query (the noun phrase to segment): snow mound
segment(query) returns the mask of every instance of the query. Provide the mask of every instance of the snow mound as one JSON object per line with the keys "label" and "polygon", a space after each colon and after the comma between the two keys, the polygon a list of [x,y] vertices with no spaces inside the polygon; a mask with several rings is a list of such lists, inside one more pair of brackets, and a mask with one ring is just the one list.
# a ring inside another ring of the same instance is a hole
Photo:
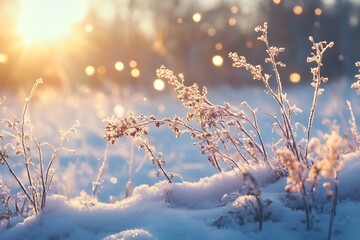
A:
{"label": "snow mound", "polygon": [[[205,208],[212,207],[218,204],[223,196],[228,193],[236,192],[243,193],[244,181],[242,172],[238,170],[234,170],[229,172],[219,173],[209,177],[203,178],[196,182],[187,182],[172,184],[167,188],[167,196],[166,200],[173,206],[178,206],[190,208]],[[256,169],[252,168],[247,170],[258,180],[260,186],[263,187],[276,181],[276,176],[272,170],[264,166]]]}
{"label": "snow mound", "polygon": [[149,232],[142,229],[133,229],[129,230],[123,231],[117,234],[113,234],[104,238],[103,240],[131,240],[129,239],[136,240],[153,240],[157,239],[153,237]]}
{"label": "snow mound", "polygon": [[[263,205],[262,220],[262,231],[259,231],[259,214],[257,206],[257,199],[252,195],[245,195],[243,190],[244,180],[240,171],[231,171],[217,174],[202,179],[197,182],[187,182],[170,184],[166,181],[159,182],[151,186],[142,185],[135,188],[131,197],[111,204],[98,202],[85,194],[76,198],[69,199],[60,195],[53,195],[49,197],[46,207],[39,215],[31,217],[20,223],[8,225],[6,229],[0,230],[0,239],[41,239],[68,239],[72,240],[83,239],[93,240],[102,239],[145,240],[154,239],[162,240],[171,239],[206,239],[210,240],[223,239],[325,239],[328,230],[330,202],[324,198],[322,207],[314,209],[313,215],[314,225],[314,230],[308,232],[304,223],[305,215],[301,208],[288,206],[291,197],[284,198],[287,194],[284,190],[286,178],[276,180],[274,172],[264,167],[248,170],[259,182],[262,192],[260,201]],[[352,236],[359,236],[360,208],[359,174],[360,170],[360,152],[344,156],[344,165],[339,177],[339,199],[333,231],[333,239],[348,239]],[[326,196],[316,193],[316,198],[320,199]]]}
{"label": "snow mound", "polygon": [[358,152],[348,154],[344,156],[344,161],[343,159],[344,164],[342,169],[339,174],[339,198],[342,199],[360,201],[360,151],[356,151]]}

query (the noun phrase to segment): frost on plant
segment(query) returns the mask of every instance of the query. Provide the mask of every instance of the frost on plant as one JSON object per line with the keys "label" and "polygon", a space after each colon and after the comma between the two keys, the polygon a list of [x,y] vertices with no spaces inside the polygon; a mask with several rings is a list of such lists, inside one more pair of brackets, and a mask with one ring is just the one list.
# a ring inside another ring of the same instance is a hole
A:
{"label": "frost on plant", "polygon": [[[347,101],[348,108],[350,112],[351,116],[350,121],[349,119],[350,130],[355,144],[354,144],[356,149],[360,150],[360,136],[357,128],[357,124],[353,110],[352,105],[350,101]],[[358,79],[357,82],[353,83],[351,86],[351,88],[358,90],[360,90],[360,74],[358,74],[354,76]],[[358,62],[357,62],[354,64],[358,67],[360,67],[360,61]]]}
{"label": "frost on plant", "polygon": [[176,116],[172,118],[167,118],[159,119],[154,116],[147,116],[141,115],[136,117],[132,115],[127,116],[119,119],[113,118],[108,119],[105,127],[105,139],[112,143],[118,138],[125,136],[133,137],[139,141],[139,147],[146,150],[155,164],[160,168],[161,172],[168,178],[160,158],[155,152],[154,148],[150,146],[146,138],[148,133],[147,126],[152,124],[158,128],[163,126],[167,126],[172,130],[177,138],[184,134],[189,134],[194,140],[194,144],[199,146],[201,150],[201,154],[206,156],[212,166],[220,171],[227,169],[239,168],[243,170],[248,166],[252,164],[257,165],[266,165],[270,166],[270,160],[258,124],[256,113],[257,109],[254,109],[245,102],[238,107],[227,103],[223,105],[217,105],[208,100],[206,87],[200,90],[196,83],[190,86],[185,85],[185,81],[183,75],[176,76],[172,71],[162,66],[157,72],[159,78],[167,79],[174,89],[179,99],[185,108],[189,110],[184,118]]}
{"label": "frost on plant", "polygon": [[[358,79],[355,83],[354,82],[351,86],[351,88],[358,89],[359,91],[360,87],[360,74],[358,74],[354,76]],[[358,67],[360,67],[360,61],[359,61],[354,64]],[[360,70],[359,71],[360,73]]]}
{"label": "frost on plant", "polygon": [[[120,118],[111,118],[106,121],[105,132],[105,139],[112,144],[119,138],[125,136],[133,137],[139,141],[139,147],[144,149],[170,183],[171,179],[165,170],[161,156],[156,154],[154,149],[147,140],[148,131],[147,126],[152,125],[158,128],[165,126],[169,127],[174,133],[177,138],[186,133],[194,140],[194,144],[200,146],[201,154],[206,156],[212,166],[221,171],[228,169],[239,168],[252,187],[247,193],[248,198],[254,199],[258,209],[257,216],[263,216],[260,188],[247,172],[249,166],[265,165],[277,173],[279,177],[287,177],[287,184],[285,188],[288,192],[298,192],[301,199],[306,217],[306,226],[309,231],[312,227],[312,217],[313,199],[319,178],[326,178],[325,188],[335,207],[337,187],[331,184],[338,181],[337,177],[341,167],[341,159],[343,154],[350,151],[348,144],[335,130],[321,138],[310,138],[318,99],[324,90],[321,86],[329,80],[322,75],[322,63],[325,52],[333,47],[334,43],[325,41],[315,42],[313,37],[309,37],[312,47],[311,55],[307,58],[307,62],[315,65],[311,69],[312,76],[313,98],[307,124],[292,121],[293,116],[303,111],[296,106],[290,103],[283,89],[280,73],[280,69],[286,65],[278,59],[285,49],[281,47],[271,46],[268,37],[268,25],[265,23],[254,30],[260,34],[258,40],[264,44],[266,49],[265,64],[269,64],[272,69],[272,74],[266,73],[262,65],[249,63],[246,57],[230,52],[229,56],[233,63],[233,67],[247,70],[254,80],[262,82],[266,91],[278,105],[278,112],[274,114],[264,113],[273,121],[273,125],[280,137],[278,141],[270,147],[264,143],[261,128],[258,124],[257,115],[258,110],[245,102],[237,106],[226,103],[219,105],[212,103],[207,97],[207,91],[205,87],[201,89],[195,84],[187,86],[183,74],[177,75],[163,66],[157,70],[158,77],[167,80],[176,93],[179,100],[188,111],[185,117],[164,118],[160,119],[154,116],[135,116],[131,115]],[[354,117],[352,112],[351,126],[355,141],[359,148],[359,140]],[[351,86],[359,88],[359,80]],[[222,225],[222,219],[214,225]],[[261,227],[263,217],[259,221]],[[350,103],[348,108],[352,111]],[[360,66],[360,61],[355,65]],[[360,80],[360,75],[355,76]]]}
{"label": "frost on plant", "polygon": [[[319,175],[326,179],[330,180],[337,179],[338,173],[341,169],[342,164],[341,159],[347,148],[346,143],[341,137],[337,131],[333,130],[330,134],[325,134],[323,137],[324,144],[318,138],[314,138],[310,140],[309,147],[313,153],[317,154],[317,161],[310,170],[308,175],[307,182],[315,182]],[[330,182],[325,182],[324,186],[327,191],[328,196],[332,196],[333,192],[330,187]]]}
{"label": "frost on plant", "polygon": [[296,158],[292,152],[288,149],[284,148],[282,149],[278,149],[276,152],[278,159],[285,165],[288,170],[287,185],[285,189],[290,192],[301,192],[304,186],[304,176],[306,171],[306,167],[300,162],[296,160]]}
{"label": "frost on plant", "polygon": [[[26,99],[20,120],[15,115],[12,119],[0,118],[0,163],[6,167],[13,178],[21,189],[21,197],[14,198],[8,193],[8,199],[16,199],[14,206],[17,213],[24,217],[30,213],[38,213],[46,206],[46,200],[52,185],[54,173],[53,164],[56,159],[59,152],[62,151],[72,152],[74,151],[63,146],[64,142],[68,140],[70,135],[76,132],[79,123],[77,122],[66,131],[58,131],[59,143],[57,147],[46,142],[39,142],[35,135],[35,127],[30,120],[26,118],[28,108],[32,98],[39,84],[43,83],[42,78],[35,82],[30,94]],[[21,170],[25,172],[26,179],[20,177],[21,173],[14,169],[18,165],[22,166]],[[18,211],[20,202],[24,203],[22,209],[24,209],[24,204],[29,205],[27,212],[22,211]],[[49,157],[43,153],[48,151],[49,149],[51,153]],[[7,188],[3,186],[3,191]]]}

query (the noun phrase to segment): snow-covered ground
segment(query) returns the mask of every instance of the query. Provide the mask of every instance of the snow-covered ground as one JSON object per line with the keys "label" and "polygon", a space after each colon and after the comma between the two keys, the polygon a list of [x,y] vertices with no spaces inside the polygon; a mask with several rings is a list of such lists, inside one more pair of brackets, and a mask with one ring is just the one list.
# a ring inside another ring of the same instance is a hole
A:
{"label": "snow-covered ground", "polygon": [[[253,200],[243,196],[243,178],[241,173],[236,171],[217,173],[206,159],[200,156],[200,150],[191,144],[191,139],[184,137],[177,139],[166,129],[154,129],[150,131],[150,142],[163,152],[167,170],[181,174],[184,181],[176,178],[176,183],[170,184],[154,176],[155,167],[129,139],[124,139],[109,147],[109,161],[103,176],[103,182],[97,199],[91,197],[91,187],[102,161],[106,144],[103,139],[104,129],[103,118],[113,115],[122,115],[129,112],[149,114],[160,116],[185,116],[185,111],[177,101],[175,96],[160,94],[155,95],[135,93],[129,90],[110,87],[106,90],[96,92],[84,87],[64,93],[55,91],[41,91],[42,85],[31,103],[29,114],[36,127],[35,133],[39,139],[56,144],[57,129],[67,129],[76,120],[80,121],[81,126],[66,145],[77,150],[75,154],[61,154],[55,166],[57,170],[54,186],[54,192],[48,200],[46,208],[39,215],[28,218],[23,222],[16,218],[11,219],[10,223],[3,221],[0,227],[0,239],[183,239],[326,239],[329,222],[331,205],[321,185],[315,195],[313,214],[313,230],[306,232],[305,214],[301,207],[301,202],[295,195],[289,195],[285,192],[286,178],[277,180],[271,171],[265,168],[251,169],[252,174],[259,180],[262,192],[261,199],[265,203],[263,229],[259,233],[255,207]],[[360,152],[345,157],[343,169],[339,177],[339,200],[333,230],[333,239],[355,239],[360,233]],[[351,100],[359,125],[360,113],[360,96],[350,88],[350,82],[340,80],[337,84],[325,84],[325,93],[320,96],[313,131],[314,136],[320,131],[329,132],[328,128],[322,125],[322,120],[326,118],[337,121],[343,131],[346,126],[349,116],[345,100]],[[209,99],[220,104],[225,101],[235,104],[246,101],[253,107],[259,107],[259,113],[275,111],[273,100],[260,89],[234,89],[225,88],[214,90],[209,88]],[[312,88],[308,86],[296,86],[287,90],[289,99],[305,111],[295,117],[297,121],[306,124],[312,99]],[[0,112],[1,116],[21,115],[22,105],[15,97],[8,96]],[[271,131],[271,119],[265,116],[259,116],[260,125],[267,143],[269,144],[278,137]],[[15,192],[18,188],[4,166],[0,166],[1,177],[4,183]],[[132,197],[124,199],[125,186],[130,178],[134,188]],[[16,170],[21,171],[21,166],[17,166]]]}

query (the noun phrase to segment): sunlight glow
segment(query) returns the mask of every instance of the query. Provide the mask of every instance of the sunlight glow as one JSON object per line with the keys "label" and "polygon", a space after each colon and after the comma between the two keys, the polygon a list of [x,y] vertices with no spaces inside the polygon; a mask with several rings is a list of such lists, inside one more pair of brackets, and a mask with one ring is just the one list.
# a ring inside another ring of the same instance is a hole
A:
{"label": "sunlight glow", "polygon": [[22,37],[24,44],[30,44],[57,40],[65,36],[70,33],[71,26],[82,19],[85,11],[83,1],[61,0],[62,1],[54,0],[23,0],[21,3],[21,7],[17,21],[18,25],[18,30]]}
{"label": "sunlight glow", "polygon": [[212,63],[215,65],[213,66],[220,67],[223,65],[223,57],[219,55],[215,55],[214,57],[213,55],[212,62]]}
{"label": "sunlight glow", "polygon": [[301,77],[299,73],[293,72],[295,73],[291,73],[290,76],[290,81],[293,83],[299,83],[301,79]]}
{"label": "sunlight glow", "polygon": [[153,86],[155,90],[159,91],[163,91],[165,89],[165,85],[164,81],[160,79],[156,79],[153,83]]}

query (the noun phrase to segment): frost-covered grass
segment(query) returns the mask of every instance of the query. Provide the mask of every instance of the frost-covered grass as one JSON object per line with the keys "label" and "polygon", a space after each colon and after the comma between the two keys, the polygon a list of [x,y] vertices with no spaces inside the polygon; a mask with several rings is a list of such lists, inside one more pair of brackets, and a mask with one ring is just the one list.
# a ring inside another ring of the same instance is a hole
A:
{"label": "frost-covered grass", "polygon": [[[167,129],[154,130],[150,140],[156,141],[156,147],[162,151],[167,161],[167,170],[180,173],[186,182],[171,184],[161,181],[153,175],[154,168],[135,146],[132,181],[135,188],[132,197],[124,200],[126,183],[128,179],[128,161],[132,147],[131,142],[125,139],[109,148],[109,162],[103,176],[103,182],[99,192],[98,201],[91,198],[91,189],[101,162],[105,147],[102,118],[115,113],[114,108],[121,105],[126,112],[156,114],[164,116],[177,114],[185,116],[185,112],[173,97],[164,95],[153,98],[139,94],[128,94],[124,91],[106,94],[93,92],[82,89],[75,93],[54,92],[45,99],[34,99],[29,115],[36,126],[42,126],[43,131],[37,132],[40,139],[56,143],[56,131],[70,126],[76,118],[82,125],[68,143],[68,146],[76,149],[74,155],[60,154],[55,176],[54,190],[58,195],[53,194],[49,197],[47,206],[41,214],[30,218],[21,223],[22,219],[17,217],[11,219],[11,223],[3,222],[0,239],[53,239],[100,239],[113,235],[127,239],[236,239],[240,238],[251,239],[303,239],[326,238],[329,216],[329,202],[326,198],[325,190],[318,188],[321,193],[316,194],[316,199],[325,204],[314,212],[315,229],[306,233],[303,211],[295,208],[286,196],[284,189],[286,182],[285,177],[271,184],[272,175],[267,171],[257,170],[256,176],[261,184],[262,198],[273,200],[269,207],[272,214],[271,219],[264,222],[262,233],[257,231],[258,224],[250,217],[244,225],[239,225],[229,212],[233,207],[231,203],[224,205],[222,201],[223,196],[242,191],[242,176],[232,172],[218,173],[209,166],[207,159],[199,155],[199,150],[191,144],[192,139],[184,137],[177,140]],[[345,164],[340,176],[339,189],[340,198],[334,225],[334,239],[349,239],[360,234],[358,229],[360,205],[359,157],[354,159],[352,164]],[[328,128],[322,124],[323,119],[335,119],[342,125],[342,119],[350,119],[345,101],[350,100],[353,104],[355,115],[360,116],[359,97],[356,92],[349,88],[349,81],[336,81],[327,85],[326,90],[319,100],[318,116],[314,120],[314,127],[316,136],[320,131],[326,132]],[[260,89],[231,89],[225,88],[215,90],[209,88],[209,96],[217,103],[221,103],[225,100],[235,105],[244,100],[255,106],[261,104],[267,112],[276,111],[276,106],[269,101],[270,97]],[[299,107],[309,106],[311,99],[305,97],[312,93],[312,88],[304,85],[288,89],[289,99]],[[3,104],[2,113],[12,114],[21,114],[22,99],[8,97]],[[14,194],[19,190],[11,177],[2,166],[0,170],[2,179]],[[272,142],[271,124],[265,116],[259,116],[259,123],[268,130],[264,137],[266,142]],[[222,216],[230,221],[227,227],[217,227],[212,224]],[[305,116],[297,115],[297,121],[306,121]],[[117,177],[117,184],[110,183],[112,177]],[[40,113],[45,111],[53,113],[40,117]],[[110,200],[111,195],[113,200],[123,200],[114,204]],[[45,97],[39,87],[39,95]],[[165,201],[165,192],[168,197]]]}
{"label": "frost-covered grass", "polygon": [[[159,118],[153,115],[137,115],[130,114],[121,118],[117,117],[106,119],[105,132],[105,139],[113,145],[119,138],[129,137],[138,142],[139,148],[144,150],[158,170],[156,175],[162,175],[171,183],[178,174],[167,171],[161,152],[157,151],[150,143],[147,137],[149,133],[148,126],[153,125],[159,128],[166,126],[171,129],[177,138],[188,134],[201,151],[201,155],[205,155],[212,166],[220,172],[231,169],[238,169],[242,172],[244,180],[244,196],[254,209],[253,213],[259,224],[260,232],[265,218],[264,209],[269,203],[263,201],[258,181],[249,171],[249,167],[266,167],[274,172],[278,178],[286,177],[287,181],[285,190],[290,193],[300,193],[302,206],[306,219],[306,227],[308,231],[314,227],[313,223],[314,197],[320,179],[326,179],[322,186],[327,191],[327,195],[332,204],[329,224],[328,239],[332,237],[332,228],[337,206],[338,194],[338,175],[342,168],[342,162],[344,154],[360,150],[359,137],[356,121],[350,101],[347,102],[351,117],[349,122],[350,136],[341,136],[338,125],[334,123],[329,123],[329,133],[310,138],[319,97],[324,91],[322,85],[328,82],[328,78],[322,75],[322,60],[326,51],[334,46],[333,42],[320,41],[316,43],[311,35],[309,39],[312,44],[312,51],[306,62],[316,65],[311,68],[313,93],[307,123],[293,121],[294,116],[302,112],[300,108],[290,102],[284,89],[280,73],[280,69],[286,66],[278,57],[285,49],[280,47],[272,46],[268,38],[268,26],[266,22],[261,26],[254,28],[260,35],[257,39],[264,44],[266,53],[265,62],[271,66],[272,73],[265,72],[262,65],[255,65],[247,61],[246,57],[230,52],[229,56],[233,62],[233,67],[246,69],[252,76],[253,80],[262,82],[266,93],[272,97],[278,108],[277,113],[263,113],[273,121],[272,130],[278,134],[278,141],[272,143],[271,147],[266,146],[263,135],[263,130],[259,124],[258,115],[258,110],[245,101],[238,106],[232,105],[226,102],[222,105],[213,103],[207,96],[208,92],[205,86],[201,90],[197,84],[187,85],[182,74],[176,74],[163,66],[157,70],[158,77],[167,80],[177,94],[177,98],[188,111],[185,117]],[[351,87],[355,89],[359,89],[357,81]]]}
{"label": "frost-covered grass", "polygon": [[[261,66],[248,63],[245,58],[234,53],[229,54],[236,66],[250,71],[254,79],[263,82],[266,91],[257,89],[234,90],[224,89],[200,91],[197,85],[187,86],[184,77],[162,67],[158,72],[159,77],[167,78],[176,91],[180,104],[169,96],[149,97],[113,88],[96,93],[84,87],[68,93],[52,92],[48,95],[39,89],[38,98],[33,98],[36,85],[21,110],[21,103],[14,99],[1,100],[1,114],[7,113],[1,129],[1,197],[2,201],[0,239],[260,239],[344,239],[360,234],[356,226],[360,223],[359,184],[360,161],[358,124],[359,108],[359,97],[346,80],[323,86],[328,80],[320,75],[322,54],[334,44],[323,42],[316,43],[311,37],[313,52],[307,62],[315,63],[312,86],[300,86],[290,89],[283,89],[279,73],[284,64],[276,59],[284,49],[271,46],[267,38],[267,25],[256,28],[268,54],[266,62],[273,66],[274,77],[264,73]],[[56,129],[67,129],[75,120],[79,120],[81,125],[76,134],[69,137],[71,131],[60,132],[60,145],[56,147]],[[117,115],[105,121],[105,139],[114,145],[105,145],[102,118]],[[162,175],[167,181],[160,181],[155,175]],[[145,156],[137,150],[138,146],[146,152]],[[13,113],[21,119],[11,119]],[[160,126],[169,125],[170,131]],[[53,98],[53,94],[65,94]],[[357,88],[358,81],[351,86]]]}

